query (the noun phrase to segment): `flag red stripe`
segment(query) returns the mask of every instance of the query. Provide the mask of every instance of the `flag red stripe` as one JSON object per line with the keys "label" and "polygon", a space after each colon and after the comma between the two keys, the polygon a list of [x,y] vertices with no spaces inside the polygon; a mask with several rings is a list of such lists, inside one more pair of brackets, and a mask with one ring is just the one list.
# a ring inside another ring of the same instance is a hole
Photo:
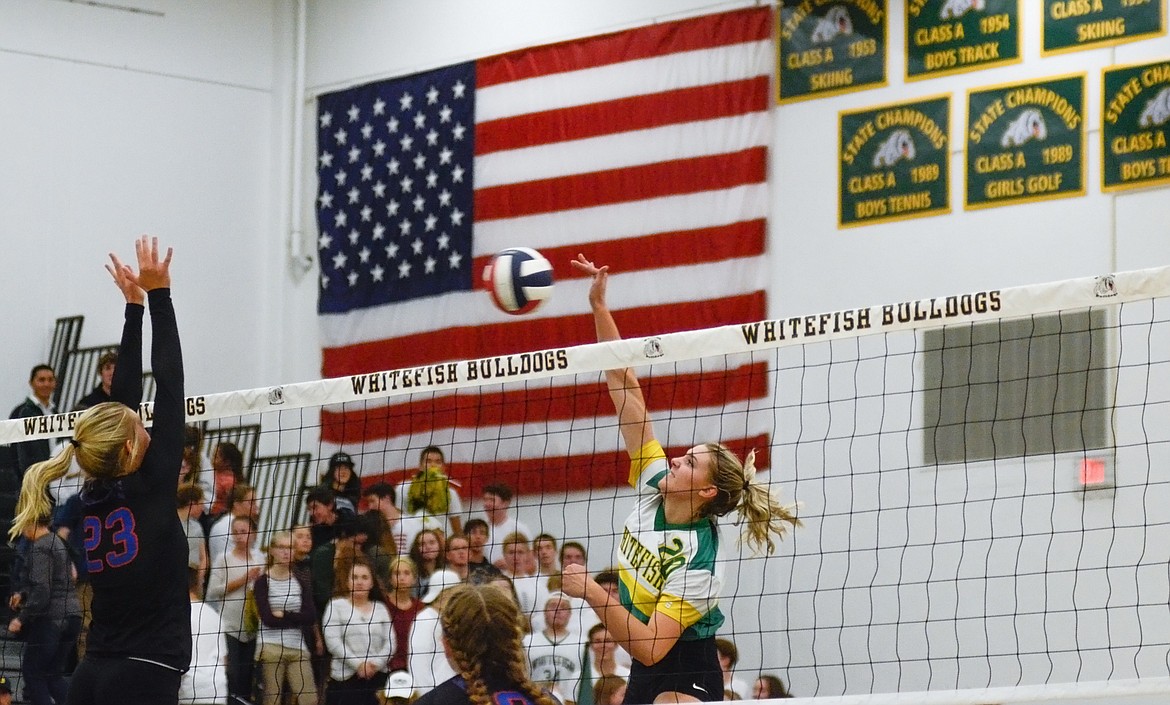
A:
{"label": "flag red stripe", "polygon": [[[474,355],[484,357],[581,344],[596,339],[592,314],[530,319],[492,325],[452,327],[401,337],[323,349],[323,376],[337,377],[434,363],[452,358],[452,351],[473,351]],[[615,311],[614,315],[622,332],[630,338],[762,320],[767,316],[764,291],[757,291],[731,297],[633,308]]]}
{"label": "flag red stripe", "polygon": [[772,36],[771,8],[751,8],[745,10],[674,21],[617,33],[521,50],[481,60],[476,66],[476,84],[480,88],[513,81],[689,51],[713,48],[751,41],[766,40]]}
{"label": "flag red stripe", "polygon": [[509,218],[642,200],[728,188],[766,181],[767,147],[759,146],[731,153],[681,159],[664,162],[476,189],[474,196],[475,220],[480,221]]}
{"label": "flag red stripe", "polygon": [[475,154],[482,155],[500,151],[568,141],[696,121],[708,120],[766,110],[769,106],[768,76],[762,76],[743,80],[687,88],[505,118],[477,123],[475,138]]}
{"label": "flag red stripe", "polygon": [[[487,484],[501,482],[515,488],[519,495],[542,495],[594,489],[606,489],[625,485],[630,461],[624,451],[613,451],[582,455],[475,462],[471,464],[452,464],[447,467],[450,476],[461,483],[460,493],[465,499],[478,498]],[[749,437],[718,440],[742,457],[753,448],[756,452],[756,466],[763,471],[770,467],[770,438],[767,433]],[[362,483],[368,485],[378,482],[402,482],[414,471],[402,470],[379,475],[363,476]],[[687,448],[666,448],[668,457],[680,456]]]}
{"label": "flag red stripe", "polygon": [[[593,260],[601,262],[621,262],[622,272],[642,271],[764,255],[767,223],[762,219],[698,229],[661,233],[619,240],[541,248],[541,252],[553,266],[555,281],[587,277],[568,264],[579,253],[584,252]],[[491,254],[475,258],[472,271],[481,272],[491,259]],[[481,277],[473,277],[473,287],[484,290],[486,286]]]}
{"label": "flag red stripe", "polygon": [[[338,412],[323,409],[321,415],[321,440],[341,445],[358,444],[367,440],[428,433],[438,429],[484,427],[522,424],[537,417],[546,422],[611,415],[614,408],[603,383],[565,387],[548,387],[487,393],[466,392],[366,409]],[[695,373],[646,377],[642,382],[648,409],[652,412],[678,408],[681,399],[689,406],[719,407],[730,403],[766,397],[769,390],[767,364],[759,362],[732,369]]]}

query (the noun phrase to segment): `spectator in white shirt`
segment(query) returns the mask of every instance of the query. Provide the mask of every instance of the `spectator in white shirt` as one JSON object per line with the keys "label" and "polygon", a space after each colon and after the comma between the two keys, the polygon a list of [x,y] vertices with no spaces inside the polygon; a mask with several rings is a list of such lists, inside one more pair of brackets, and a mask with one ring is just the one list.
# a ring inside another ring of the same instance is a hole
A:
{"label": "spectator in white shirt", "polygon": [[385,604],[370,597],[375,585],[372,568],[363,560],[357,557],[348,573],[348,579],[339,582],[335,597],[327,604],[323,626],[324,640],[331,657],[330,680],[326,695],[328,705],[377,705],[376,693],[383,687],[389,660],[394,649],[390,615]]}
{"label": "spectator in white shirt", "polygon": [[533,536],[532,531],[515,517],[510,515],[510,509],[513,496],[513,489],[504,483],[494,483],[485,485],[482,496],[483,513],[489,528],[489,538],[484,550],[488,561],[501,568],[503,545],[504,538],[511,534],[518,532],[528,536]]}
{"label": "spectator in white shirt", "polygon": [[426,526],[424,521],[416,516],[404,515],[398,505],[396,489],[388,483],[380,482],[369,486],[362,491],[367,510],[375,510],[382,514],[390,528],[390,533],[397,547],[398,555],[407,555],[415,538]]}
{"label": "spectator in white shirt", "polygon": [[214,565],[230,548],[230,534],[232,522],[236,518],[250,518],[253,522],[257,522],[259,518],[259,505],[256,499],[254,487],[243,483],[238,483],[230,490],[231,502],[228,513],[216,521],[210,528],[208,532],[208,553],[210,562]]}
{"label": "spectator in white shirt", "polygon": [[201,575],[191,571],[188,575],[191,606],[190,620],[192,636],[192,656],[189,670],[182,676],[178,697],[179,705],[217,705],[227,702],[228,690],[225,665],[227,653],[223,625],[219,614],[211,606],[200,599],[200,592],[202,584]]}

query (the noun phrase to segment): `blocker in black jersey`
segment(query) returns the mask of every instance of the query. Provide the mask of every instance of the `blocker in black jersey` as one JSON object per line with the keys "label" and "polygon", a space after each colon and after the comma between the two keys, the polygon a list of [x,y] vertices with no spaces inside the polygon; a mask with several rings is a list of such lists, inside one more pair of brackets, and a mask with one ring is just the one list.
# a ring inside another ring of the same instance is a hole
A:
{"label": "blocker in black jersey", "polygon": [[[125,269],[131,280],[166,285],[146,291],[152,326],[151,364],[157,386],[149,442],[137,471],[114,478],[88,478],[82,491],[85,558],[93,590],[92,615],[85,660],[78,668],[71,685],[69,703],[139,702],[176,702],[180,675],[189,667],[191,652],[190,604],[187,588],[187,541],[174,507],[183,446],[185,413],[183,364],[177,325],[169,284],[168,261],[159,263],[156,240],[152,246],[144,237],[135,244],[141,271],[137,279]],[[118,286],[128,293],[119,358],[111,390],[111,399],[137,410],[142,399],[142,342],[143,304],[133,303],[125,281],[114,274]]]}

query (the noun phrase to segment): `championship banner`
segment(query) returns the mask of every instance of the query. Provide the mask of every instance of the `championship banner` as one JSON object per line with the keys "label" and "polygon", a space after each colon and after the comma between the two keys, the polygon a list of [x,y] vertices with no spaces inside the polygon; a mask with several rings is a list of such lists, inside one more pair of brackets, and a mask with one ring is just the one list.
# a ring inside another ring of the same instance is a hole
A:
{"label": "championship banner", "polygon": [[909,0],[906,18],[906,80],[917,80],[1021,62],[1019,21],[1020,15],[1019,0]]}
{"label": "championship banner", "polygon": [[949,190],[949,132],[950,94],[941,96],[839,113],[839,227],[849,227],[950,212]]}
{"label": "championship banner", "polygon": [[965,150],[965,208],[973,209],[1083,195],[1085,191],[1085,78],[1082,74],[991,87],[968,92]]}
{"label": "championship banner", "polygon": [[777,19],[779,26],[779,80],[777,84],[778,102],[784,103],[886,85],[887,29],[887,0],[803,0],[791,2],[781,1]]}
{"label": "championship banner", "polygon": [[1166,134],[1170,129],[1170,60],[1160,62],[1107,69],[1103,71],[1102,86],[1103,91],[1102,150],[1102,189],[1108,191],[1170,183],[1170,150]]}
{"label": "championship banner", "polygon": [[1124,43],[1166,33],[1166,0],[1044,0],[1042,56]]}

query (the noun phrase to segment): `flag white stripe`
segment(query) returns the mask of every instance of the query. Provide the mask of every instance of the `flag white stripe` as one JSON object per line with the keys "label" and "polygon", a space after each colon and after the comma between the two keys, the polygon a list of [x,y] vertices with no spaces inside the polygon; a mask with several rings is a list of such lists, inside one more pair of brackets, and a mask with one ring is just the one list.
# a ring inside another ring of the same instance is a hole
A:
{"label": "flag white stripe", "polygon": [[690,158],[737,152],[748,148],[768,145],[771,127],[767,113],[759,112],[737,116],[678,124],[486,154],[475,158],[475,188],[483,188]]}
{"label": "flag white stripe", "polygon": [[476,89],[476,119],[478,123],[514,116],[578,106],[680,89],[771,75],[774,51],[771,39],[683,52],[525,79]]}
{"label": "flag white stripe", "polygon": [[[328,348],[406,336],[431,331],[435,320],[443,321],[444,327],[473,326],[491,322],[505,323],[509,318],[494,307],[486,291],[448,293],[438,299],[426,298],[374,307],[345,314],[321,314],[320,319],[321,346]],[[762,258],[752,257],[658,270],[651,274],[643,272],[617,273],[610,276],[609,301],[614,310],[673,302],[697,301],[740,295],[747,291],[762,290],[767,282]],[[579,315],[587,311],[586,305],[589,279],[572,279],[557,283],[552,298],[537,311],[527,315],[527,319]],[[647,277],[654,277],[657,284],[647,287]],[[453,350],[449,359],[458,359],[459,353]]]}
{"label": "flag white stripe", "polygon": [[753,184],[737,187],[602,206],[569,210],[474,223],[473,256],[492,254],[508,247],[537,243],[547,248],[576,243],[584,245],[650,234],[646,225],[652,224],[653,232],[670,232],[726,225],[736,222],[765,218],[769,214],[768,184]]}
{"label": "flag white stripe", "polygon": [[[614,414],[605,415],[570,420],[472,428],[441,428],[370,441],[363,447],[361,459],[364,467],[411,467],[417,464],[417,450],[431,444],[444,447],[449,463],[494,462],[516,460],[523,458],[557,457],[624,450]],[[772,409],[749,408],[751,402],[734,402],[723,406],[688,409],[684,417],[673,413],[668,419],[662,414],[655,424],[655,430],[665,447],[689,446],[696,442],[769,434],[776,427]],[[385,444],[387,449],[384,460],[369,446]],[[334,444],[322,443],[322,457],[326,456]],[[414,449],[414,459],[406,458],[410,451],[390,449]]]}

